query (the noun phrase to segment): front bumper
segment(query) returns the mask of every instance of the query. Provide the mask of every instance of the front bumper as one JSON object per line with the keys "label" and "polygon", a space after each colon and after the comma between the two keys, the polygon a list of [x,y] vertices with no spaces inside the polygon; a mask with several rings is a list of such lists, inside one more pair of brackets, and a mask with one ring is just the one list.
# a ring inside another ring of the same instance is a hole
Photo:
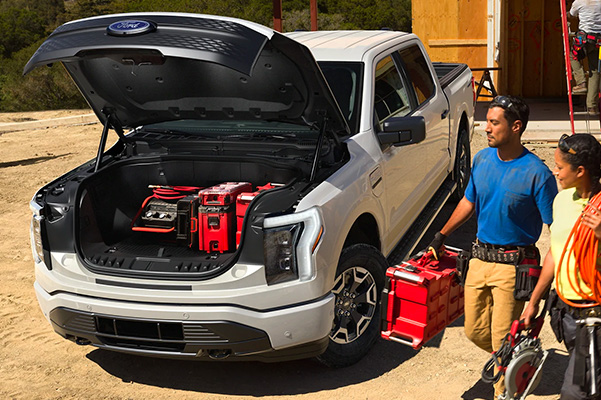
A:
{"label": "front bumper", "polygon": [[106,349],[136,354],[173,358],[227,359],[278,361],[315,356],[325,351],[333,319],[334,295],[330,294],[312,301],[269,310],[254,310],[232,305],[178,305],[108,300],[62,292],[49,294],[36,282],[34,286],[37,297],[43,312],[52,325],[54,330],[62,336],[82,344],[89,344]]}

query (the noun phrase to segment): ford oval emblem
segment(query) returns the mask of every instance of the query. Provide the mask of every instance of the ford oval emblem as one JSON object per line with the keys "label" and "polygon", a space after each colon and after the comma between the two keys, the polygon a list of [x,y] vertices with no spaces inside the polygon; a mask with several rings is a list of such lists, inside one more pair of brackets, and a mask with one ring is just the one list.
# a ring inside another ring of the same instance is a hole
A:
{"label": "ford oval emblem", "polygon": [[156,25],[152,23],[147,21],[137,20],[124,20],[122,21],[114,22],[107,27],[107,33],[111,35],[117,36],[130,35],[137,35],[150,32],[156,30]]}

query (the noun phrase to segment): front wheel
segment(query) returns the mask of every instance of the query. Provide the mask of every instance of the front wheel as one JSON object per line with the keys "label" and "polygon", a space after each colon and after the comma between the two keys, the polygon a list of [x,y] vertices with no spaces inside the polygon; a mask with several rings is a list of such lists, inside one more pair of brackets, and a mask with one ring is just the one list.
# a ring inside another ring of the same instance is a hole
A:
{"label": "front wheel", "polygon": [[380,332],[379,321],[380,311],[379,307],[381,294],[385,281],[386,259],[374,246],[363,244],[356,244],[343,249],[337,269],[336,279],[332,291],[336,296],[334,318],[328,348],[318,359],[328,367],[344,367],[355,363],[365,356],[370,349],[375,344]]}

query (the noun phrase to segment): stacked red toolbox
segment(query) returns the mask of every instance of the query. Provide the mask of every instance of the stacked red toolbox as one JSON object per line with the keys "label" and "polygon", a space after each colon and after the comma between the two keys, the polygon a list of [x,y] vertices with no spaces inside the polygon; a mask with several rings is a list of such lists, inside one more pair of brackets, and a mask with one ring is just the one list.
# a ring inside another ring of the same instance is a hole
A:
{"label": "stacked red toolbox", "polygon": [[432,259],[431,253],[425,254],[422,258],[410,260],[399,265],[388,268],[386,273],[388,284],[383,292],[382,303],[383,322],[381,336],[386,339],[403,343],[418,349],[426,342],[463,314],[463,289],[455,278],[457,252],[446,250],[439,260]]}
{"label": "stacked red toolbox", "polygon": [[202,200],[198,215],[199,247],[201,251],[226,253],[235,249],[235,230],[236,226],[235,215],[235,202],[238,195],[243,192],[248,192],[252,190],[252,185],[247,182],[228,182],[201,190],[199,194]]}
{"label": "stacked red toolbox", "polygon": [[263,186],[257,186],[257,190],[254,192],[245,192],[241,193],[237,196],[236,203],[236,219],[237,223],[236,238],[236,247],[239,247],[240,242],[242,227],[245,215],[249,205],[252,201],[260,192],[282,186],[282,184],[274,183],[270,182]]}

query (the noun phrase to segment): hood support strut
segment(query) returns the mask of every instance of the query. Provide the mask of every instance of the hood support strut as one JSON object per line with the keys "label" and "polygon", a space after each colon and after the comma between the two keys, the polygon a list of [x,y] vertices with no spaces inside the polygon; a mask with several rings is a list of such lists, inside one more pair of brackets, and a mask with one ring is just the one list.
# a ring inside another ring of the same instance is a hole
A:
{"label": "hood support strut", "polygon": [[312,165],[310,177],[310,182],[314,181],[317,172],[320,154],[326,130],[327,118],[324,114],[322,121],[319,132],[316,149],[313,160]]}
{"label": "hood support strut", "polygon": [[103,108],[102,113],[106,116],[106,120],[103,129],[96,158],[96,162],[94,168],[94,172],[97,172],[100,167],[108,135],[109,128],[113,128],[121,140],[125,143],[127,143],[127,139],[124,135],[123,130],[117,119],[114,115],[114,110],[107,108]]}
{"label": "hood support strut", "polygon": [[[319,129],[319,134],[317,143],[317,147],[313,159],[310,177],[310,182],[313,182],[316,176],[319,160],[321,149],[325,135],[329,132],[332,139],[337,147],[341,147],[341,142],[339,138],[336,133],[327,130],[327,123],[328,119],[326,113],[322,111],[321,115],[323,116]],[[313,123],[313,127],[318,124]]]}

